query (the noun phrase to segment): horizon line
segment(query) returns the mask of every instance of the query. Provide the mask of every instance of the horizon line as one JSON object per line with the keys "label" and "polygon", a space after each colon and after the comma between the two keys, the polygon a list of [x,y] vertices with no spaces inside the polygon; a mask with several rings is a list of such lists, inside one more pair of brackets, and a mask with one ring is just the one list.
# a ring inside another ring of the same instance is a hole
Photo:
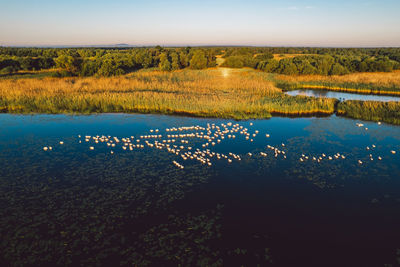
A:
{"label": "horizon line", "polygon": [[49,44],[35,45],[29,45],[31,44],[23,45],[4,45],[0,44],[0,47],[17,48],[149,48],[159,46],[167,48],[195,47],[244,47],[277,48],[400,48],[400,45],[394,46],[389,45],[387,46],[344,46],[335,46],[323,45],[319,46],[315,45],[269,45],[245,44],[170,44],[166,45],[156,44],[136,44],[119,43],[115,44],[88,44],[54,45]]}

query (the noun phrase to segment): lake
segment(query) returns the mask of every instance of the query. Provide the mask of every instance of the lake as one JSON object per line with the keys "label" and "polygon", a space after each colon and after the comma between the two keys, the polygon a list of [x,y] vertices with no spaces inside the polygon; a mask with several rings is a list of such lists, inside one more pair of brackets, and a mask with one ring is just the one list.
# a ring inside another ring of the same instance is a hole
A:
{"label": "lake", "polygon": [[301,89],[297,90],[287,91],[286,94],[293,96],[301,95],[303,96],[320,97],[331,98],[335,98],[341,101],[350,100],[373,101],[381,101],[385,102],[394,101],[400,101],[400,97],[394,96],[376,95],[372,95],[352,93],[341,92],[325,90],[304,89]]}
{"label": "lake", "polygon": [[101,265],[174,266],[210,265],[239,266],[381,266],[398,263],[400,247],[400,127],[332,116],[324,118],[286,118],[276,117],[266,120],[235,121],[231,120],[190,118],[158,115],[110,114],[80,116],[64,115],[22,115],[0,114],[0,262],[2,266],[15,265]]}

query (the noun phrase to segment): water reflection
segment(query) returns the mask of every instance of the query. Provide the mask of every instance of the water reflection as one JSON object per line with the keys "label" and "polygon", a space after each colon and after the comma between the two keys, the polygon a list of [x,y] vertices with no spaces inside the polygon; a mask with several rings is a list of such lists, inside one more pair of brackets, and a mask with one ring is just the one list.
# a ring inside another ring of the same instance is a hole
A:
{"label": "water reflection", "polygon": [[[228,120],[206,119],[150,115],[130,115],[108,114],[92,116],[39,115],[31,116],[2,114],[0,120],[0,261],[10,265],[97,265],[116,262],[120,265],[155,266],[183,265],[268,266],[271,262],[281,266],[324,266],[328,257],[333,265],[381,266],[395,262],[400,234],[398,230],[400,201],[400,127],[363,121],[364,127],[357,127],[357,121],[333,116],[328,118],[275,118],[264,120],[232,122]],[[231,156],[233,162],[211,157],[212,166],[194,160],[183,160],[181,156],[164,149],[148,146],[145,140],[155,145],[155,140],[139,136],[161,134],[160,143],[170,135],[190,133],[177,127],[198,125],[201,138],[184,137],[190,144],[180,142],[179,146],[192,147],[192,151],[210,149],[203,157],[207,157],[213,152]],[[145,146],[138,149],[122,149],[128,141],[112,147],[102,142],[96,143],[97,135],[132,139]],[[222,141],[213,146],[205,135],[214,136]],[[225,134],[224,140],[220,132],[234,129],[239,132]],[[172,161],[178,161],[185,165],[184,169],[177,168]],[[52,151],[44,151],[43,146],[53,146]],[[271,147],[285,151],[284,157]],[[229,152],[240,156],[241,160],[236,160]],[[176,126],[178,131],[165,131]],[[334,158],[339,153],[346,158]]]}
{"label": "water reflection", "polygon": [[330,98],[335,98],[339,100],[340,101],[351,100],[374,101],[380,101],[384,102],[395,101],[400,101],[400,97],[393,96],[373,95],[368,95],[352,93],[339,92],[326,90],[301,89],[299,90],[295,90],[286,92],[287,95],[294,96],[300,95],[303,96],[319,97]]}

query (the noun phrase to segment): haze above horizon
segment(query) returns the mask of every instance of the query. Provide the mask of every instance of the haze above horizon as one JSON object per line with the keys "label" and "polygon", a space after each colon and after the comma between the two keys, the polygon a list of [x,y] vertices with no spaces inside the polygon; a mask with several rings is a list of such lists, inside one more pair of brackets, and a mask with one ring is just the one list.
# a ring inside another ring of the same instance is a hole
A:
{"label": "haze above horizon", "polygon": [[47,0],[27,1],[0,0],[0,46],[76,46],[109,45],[121,43],[140,46],[157,45],[169,46],[204,45],[298,46],[363,47],[400,46],[400,1],[396,0],[357,0],[328,2],[319,0],[278,1],[246,0],[215,1],[207,0],[185,1],[181,0],[165,1],[139,1],[117,0],[113,1],[97,0],[87,0],[53,1]]}

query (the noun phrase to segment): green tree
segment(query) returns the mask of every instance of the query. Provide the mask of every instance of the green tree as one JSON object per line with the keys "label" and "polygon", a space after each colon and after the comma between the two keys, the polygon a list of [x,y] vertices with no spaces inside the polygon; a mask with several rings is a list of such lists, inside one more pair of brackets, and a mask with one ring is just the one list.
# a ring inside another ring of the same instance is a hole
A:
{"label": "green tree", "polygon": [[180,64],[182,67],[183,68],[185,68],[189,66],[189,61],[188,54],[187,54],[183,51],[182,50],[179,54]]}
{"label": "green tree", "polygon": [[30,57],[22,57],[24,58],[20,58],[19,63],[20,63],[20,67],[24,70],[33,70],[35,66],[34,67],[35,60]]}
{"label": "green tree", "polygon": [[160,54],[160,60],[159,67],[161,71],[170,71],[172,69],[171,65],[171,61],[170,63],[167,53],[164,52]]}
{"label": "green tree", "polygon": [[314,67],[309,63],[307,64],[303,67],[303,68],[301,72],[301,74],[308,75],[313,74],[317,74],[317,69]]}
{"label": "green tree", "polygon": [[262,53],[264,54],[259,54],[255,56],[255,59],[259,61],[267,61],[271,59],[273,59],[273,54],[269,53]]}
{"label": "green tree", "polygon": [[180,64],[183,67],[181,68],[185,68],[189,66],[189,59],[187,54],[183,51],[182,50],[179,54]]}
{"label": "green tree", "polygon": [[177,53],[176,52],[172,52],[174,53],[171,53],[171,61],[172,61],[171,65],[171,69],[173,70],[177,70],[181,68],[180,63],[179,57]]}
{"label": "green tree", "polygon": [[15,72],[19,70],[13,66],[8,66],[0,70],[0,74],[2,74],[7,75]]}
{"label": "green tree", "polygon": [[196,50],[195,52],[194,50],[193,56],[190,61],[190,67],[193,69],[202,69],[207,68],[207,59],[203,51],[201,50]]}
{"label": "green tree", "polygon": [[275,72],[279,65],[279,61],[274,59],[270,59],[272,60],[266,61],[266,63],[262,68],[262,70],[270,73]]}
{"label": "green tree", "polygon": [[329,75],[343,75],[349,73],[347,69],[341,65],[337,63],[333,64],[331,69],[329,73]]}
{"label": "green tree", "polygon": [[243,68],[244,66],[243,57],[241,56],[230,56],[226,58],[224,63],[222,65],[223,67],[238,68]]}
{"label": "green tree", "polygon": [[65,70],[73,74],[78,74],[80,70],[82,61],[80,58],[75,57],[68,55],[63,54],[54,59],[56,66],[57,67]]}
{"label": "green tree", "polygon": [[109,58],[109,57],[102,60],[101,66],[98,71],[97,74],[97,75],[102,76],[115,76],[124,74],[125,72],[121,65],[121,63],[117,61],[113,58]]}

